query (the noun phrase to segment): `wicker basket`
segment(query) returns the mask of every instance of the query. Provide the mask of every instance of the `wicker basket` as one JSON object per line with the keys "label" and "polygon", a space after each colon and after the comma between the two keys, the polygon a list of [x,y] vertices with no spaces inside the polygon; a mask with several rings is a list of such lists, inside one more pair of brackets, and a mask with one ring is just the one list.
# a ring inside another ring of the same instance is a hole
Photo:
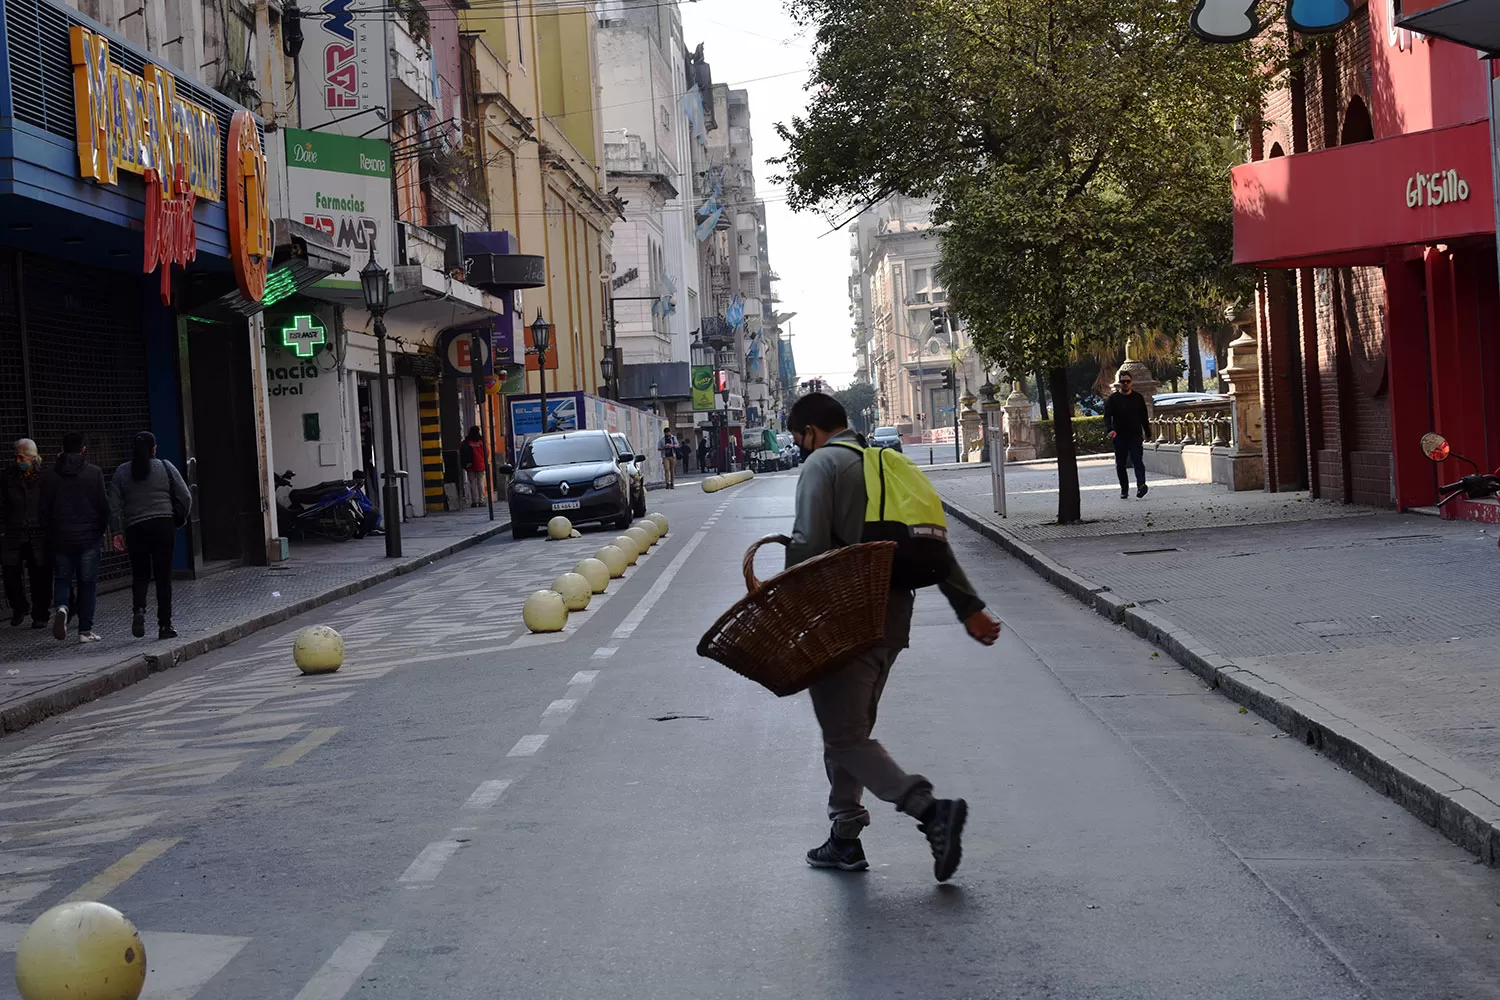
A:
{"label": "wicker basket", "polygon": [[894,542],[863,543],[836,549],[797,565],[763,582],[755,579],[754,558],[759,548],[770,543],[789,544],[787,536],[772,535],[752,545],[743,559],[748,595],[736,603],[704,634],[697,648],[699,655],[715,660],[783,697],[803,690],[884,639],[892,562],[896,547]]}

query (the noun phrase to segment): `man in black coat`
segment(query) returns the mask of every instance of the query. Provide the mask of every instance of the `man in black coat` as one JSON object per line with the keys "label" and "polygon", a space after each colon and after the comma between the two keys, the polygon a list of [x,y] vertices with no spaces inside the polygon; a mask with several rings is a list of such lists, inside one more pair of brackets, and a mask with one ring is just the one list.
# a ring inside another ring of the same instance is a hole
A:
{"label": "man in black coat", "polygon": [[1136,475],[1138,497],[1144,497],[1148,493],[1143,457],[1143,443],[1151,437],[1148,408],[1143,397],[1133,391],[1133,378],[1127,371],[1119,374],[1118,389],[1105,403],[1103,414],[1105,428],[1113,444],[1122,499],[1128,499],[1129,491],[1127,463],[1133,464]]}
{"label": "man in black coat", "polygon": [[92,629],[104,535],[109,523],[109,507],[104,476],[101,469],[86,460],[83,434],[69,431],[63,438],[63,453],[43,477],[40,508],[40,518],[53,559],[54,589],[53,634],[58,640],[66,639],[70,588],[76,581],[80,643],[93,643],[101,639]]}
{"label": "man in black coat", "polygon": [[[41,487],[43,475],[43,464],[35,442],[23,438],[15,443],[15,461],[0,471],[0,562],[6,599],[10,607],[12,627],[24,624],[29,608],[33,628],[45,628],[52,600],[52,574],[40,518]],[[25,584],[28,574],[31,586],[29,603]]]}

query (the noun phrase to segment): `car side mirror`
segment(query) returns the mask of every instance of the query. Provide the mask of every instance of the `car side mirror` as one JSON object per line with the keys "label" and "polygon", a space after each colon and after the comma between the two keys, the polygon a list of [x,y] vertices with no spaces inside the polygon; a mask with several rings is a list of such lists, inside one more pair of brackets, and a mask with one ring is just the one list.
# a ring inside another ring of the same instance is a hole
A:
{"label": "car side mirror", "polygon": [[634,456],[634,460],[640,463],[644,463],[648,461],[648,456],[643,454]]}
{"label": "car side mirror", "polygon": [[511,476],[515,474],[515,468],[512,464],[504,463],[496,467],[497,471],[502,475]]}

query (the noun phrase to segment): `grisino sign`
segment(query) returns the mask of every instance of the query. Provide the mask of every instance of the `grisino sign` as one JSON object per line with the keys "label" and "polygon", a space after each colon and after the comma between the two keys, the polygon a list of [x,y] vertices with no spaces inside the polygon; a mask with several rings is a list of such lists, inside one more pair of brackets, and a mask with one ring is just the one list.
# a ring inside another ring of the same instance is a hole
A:
{"label": "grisino sign", "polygon": [[[110,39],[79,24],[70,27],[70,52],[74,73],[75,114],[80,176],[104,185],[118,185],[120,171],[140,175],[146,184],[144,274],[160,269],[162,303],[171,304],[171,266],[188,264],[197,257],[195,207],[198,198],[216,202],[224,199],[224,140],[214,111],[178,96],[175,76],[151,63],[138,75],[112,61]],[[250,301],[262,301],[267,264],[272,252],[266,163],[253,116],[241,109],[231,122],[230,195],[227,218],[234,268],[241,293]]]}
{"label": "grisino sign", "polygon": [[1455,202],[1469,200],[1470,188],[1468,182],[1460,178],[1456,169],[1428,174],[1417,173],[1406,182],[1406,204],[1408,208],[1435,207]]}

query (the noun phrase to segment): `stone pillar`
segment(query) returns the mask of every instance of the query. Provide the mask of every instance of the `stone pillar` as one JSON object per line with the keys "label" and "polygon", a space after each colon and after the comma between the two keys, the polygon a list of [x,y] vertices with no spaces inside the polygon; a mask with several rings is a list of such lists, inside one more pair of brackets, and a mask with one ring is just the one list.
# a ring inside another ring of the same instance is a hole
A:
{"label": "stone pillar", "polygon": [[1032,402],[1021,389],[1018,381],[1004,405],[1005,421],[1009,443],[1006,456],[1006,462],[1027,461],[1034,460],[1037,456],[1032,420]]}
{"label": "stone pillar", "polygon": [[1132,358],[1133,341],[1127,339],[1124,360],[1117,371],[1116,386],[1120,377],[1127,372],[1132,376],[1133,390],[1143,396],[1147,404],[1149,418],[1155,420],[1154,395],[1158,385],[1145,364]]}
{"label": "stone pillar", "polygon": [[1216,481],[1224,482],[1234,490],[1263,489],[1265,472],[1258,346],[1254,337],[1248,331],[1229,345],[1229,364],[1221,374],[1228,383],[1231,400],[1232,437],[1228,449],[1215,448],[1215,466],[1221,463],[1220,451],[1229,467],[1214,477]]}
{"label": "stone pillar", "polygon": [[961,407],[960,415],[961,427],[961,455],[964,462],[972,461],[970,456],[981,448],[981,433],[982,417],[975,407],[978,398],[970,394],[966,394],[959,400]]}

